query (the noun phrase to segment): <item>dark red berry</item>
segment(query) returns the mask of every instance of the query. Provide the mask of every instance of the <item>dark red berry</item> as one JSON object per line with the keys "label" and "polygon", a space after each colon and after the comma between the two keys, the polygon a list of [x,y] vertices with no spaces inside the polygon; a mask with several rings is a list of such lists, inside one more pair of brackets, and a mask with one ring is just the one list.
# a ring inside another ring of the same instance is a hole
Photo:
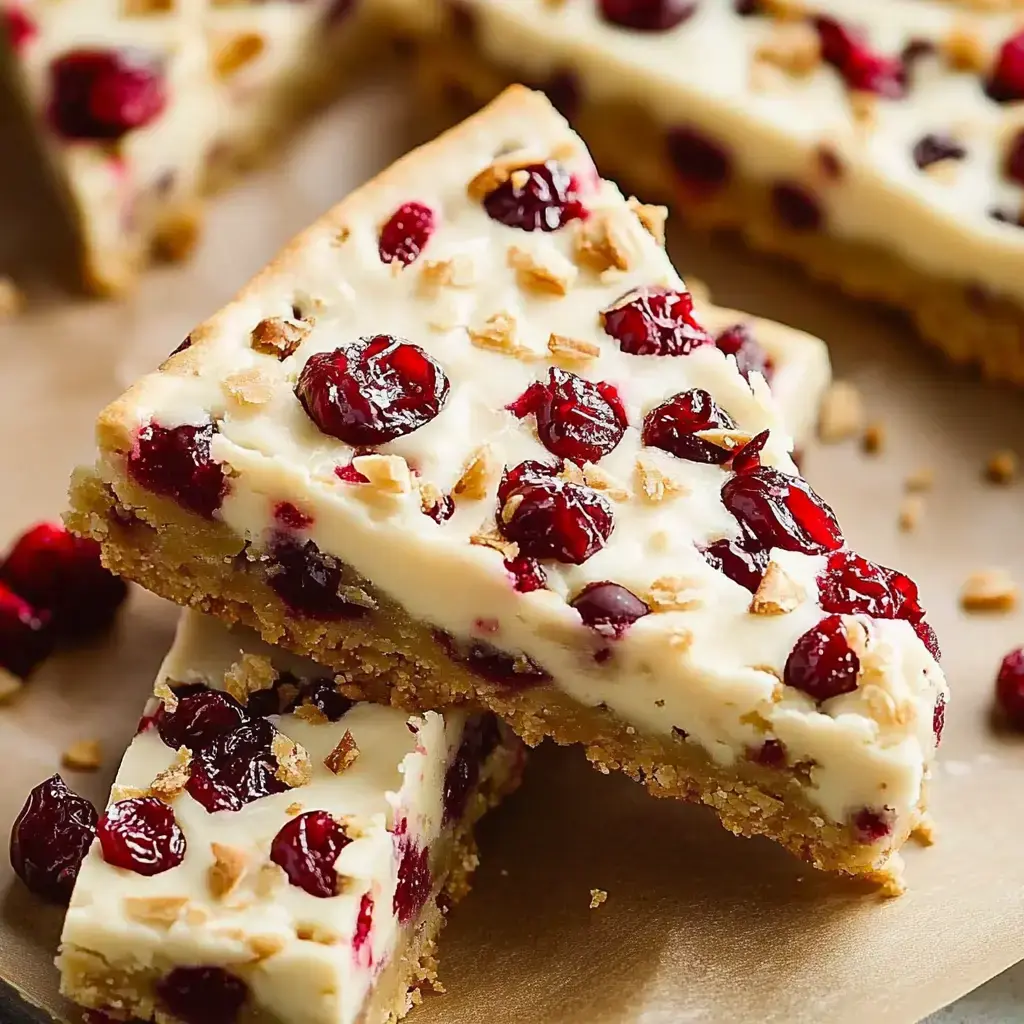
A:
{"label": "dark red berry", "polygon": [[642,434],[643,444],[663,450],[679,458],[705,464],[724,464],[730,457],[730,450],[698,436],[698,432],[715,429],[733,429],[736,423],[730,415],[720,408],[708,392],[701,389],[692,389],[677,394],[649,412],[644,420]]}
{"label": "dark red berry", "polygon": [[541,230],[547,232],[557,230],[568,222],[586,217],[586,210],[580,198],[578,181],[558,162],[551,160],[544,163],[530,165],[521,169],[528,177],[524,183],[518,173],[487,194],[483,201],[484,208],[492,219],[507,226],[527,231]]}
{"label": "dark red berry", "polygon": [[127,462],[128,475],[141,487],[172,499],[182,506],[210,520],[220,507],[228,489],[228,483],[221,467],[211,456],[211,442],[218,429],[212,422],[201,425],[188,425],[166,428],[151,422],[139,430]]}
{"label": "dark red berry", "polygon": [[50,97],[48,115],[51,126],[60,135],[70,140],[117,141],[130,131],[148,125],[161,114],[167,100],[163,71],[151,55],[137,50],[117,50],[82,49],[65,53],[50,64]]}
{"label": "dark red berry", "polygon": [[400,858],[397,883],[393,903],[393,910],[401,924],[406,924],[416,916],[424,905],[430,893],[432,885],[428,847],[418,848],[404,835],[398,842]]}
{"label": "dark red berry", "polygon": [[435,213],[431,208],[419,202],[408,202],[395,211],[381,229],[379,239],[379,255],[382,263],[390,263],[396,260],[404,265],[409,265],[417,259],[427,244],[436,227]]}
{"label": "dark red berry", "polygon": [[32,40],[38,33],[38,28],[35,23],[25,11],[19,6],[12,4],[1,12],[5,30],[13,52],[18,52]]}
{"label": "dark red berry", "polygon": [[510,688],[523,688],[548,682],[551,676],[524,653],[515,654],[502,651],[483,641],[475,641],[464,647],[459,646],[449,634],[438,631],[435,636],[449,658],[464,665],[475,674],[488,681]]}
{"label": "dark red berry", "polygon": [[670,130],[666,136],[666,154],[681,184],[693,200],[706,198],[725,187],[731,176],[732,169],[730,156],[724,148],[694,128],[680,127]]}
{"label": "dark red berry", "polygon": [[1010,142],[1006,158],[1005,169],[1007,177],[1019,184],[1024,185],[1024,128],[1015,134]]}
{"label": "dark red berry", "polygon": [[936,661],[941,661],[941,651],[937,636],[934,630],[928,622],[922,620],[911,624],[914,630],[926,648]]}
{"label": "dark red berry", "polygon": [[158,714],[157,727],[162,740],[168,746],[176,750],[183,746],[194,752],[219,736],[229,733],[243,723],[247,717],[246,711],[229,693],[217,690],[203,689],[198,691],[178,696],[177,707],[172,711],[165,708]]}
{"label": "dark red berry", "polygon": [[561,471],[561,467],[536,460],[526,460],[511,469],[506,469],[499,483],[497,494],[499,506],[503,505],[514,491],[526,486],[547,481],[557,476]]}
{"label": "dark red berry", "polygon": [[274,517],[277,523],[286,528],[298,531],[306,529],[313,524],[314,518],[301,510],[289,502],[278,502],[274,508]]}
{"label": "dark red berry", "polygon": [[183,1024],[235,1024],[248,997],[248,987],[244,981],[220,967],[176,967],[154,986],[160,1001],[169,1013]]}
{"label": "dark red berry", "polygon": [[303,684],[296,706],[310,706],[315,708],[331,722],[338,722],[352,707],[354,702],[339,692],[330,679],[311,680]]}
{"label": "dark red berry", "polygon": [[52,652],[56,638],[49,612],[36,610],[27,602],[0,582],[0,667],[20,677],[27,677],[37,665]]}
{"label": "dark red berry", "polygon": [[793,231],[811,231],[819,228],[823,219],[823,214],[817,199],[802,186],[789,182],[779,182],[772,187],[771,194],[772,205],[779,220]]}
{"label": "dark red berry", "polygon": [[283,868],[291,884],[318,898],[330,898],[337,894],[337,875],[334,865],[340,853],[351,841],[340,824],[326,811],[317,810],[303,813],[287,822],[279,831],[271,843],[270,859]]}
{"label": "dark red berry", "polygon": [[912,622],[920,621],[925,613],[920,603],[916,584],[903,574],[873,562],[851,551],[842,550],[830,553],[825,570],[818,576],[819,600],[823,609],[830,612],[851,614],[860,613],[883,619],[903,619]]}
{"label": "dark red berry", "polygon": [[675,27],[691,16],[697,8],[696,0],[599,0],[600,12],[605,20],[619,26],[640,31],[664,31]]}
{"label": "dark red berry", "polygon": [[366,892],[362,895],[352,942],[353,950],[357,964],[365,968],[373,967],[372,950],[372,944],[369,940],[371,935],[373,919],[374,901],[370,893]]}
{"label": "dark red berry", "polygon": [[335,467],[335,476],[344,482],[354,484],[361,484],[368,483],[369,479],[365,475],[358,471],[352,462]]}
{"label": "dark red berry", "polygon": [[807,554],[821,554],[841,547],[843,542],[842,532],[831,509],[802,478],[789,476],[775,469],[764,467],[731,477],[723,487],[721,494],[724,505],[750,532],[762,546],[769,549],[775,547]]}
{"label": "dark red berry", "polygon": [[840,615],[830,615],[800,637],[788,657],[784,671],[785,684],[800,690],[820,702],[855,690],[860,667],[859,658],[849,645]]}
{"label": "dark red berry", "polygon": [[776,739],[767,739],[759,747],[749,749],[749,758],[756,763],[766,767],[779,768],[786,764],[787,756],[786,749],[783,743]]}
{"label": "dark red berry", "polygon": [[547,383],[535,382],[507,408],[518,417],[535,414],[539,439],[553,455],[581,464],[595,462],[612,451],[620,442],[628,423],[621,400],[615,387],[603,381],[594,382],[552,366]]}
{"label": "dark red berry", "polygon": [[707,562],[730,579],[754,593],[759,587],[770,559],[770,551],[762,546],[753,538],[743,534],[738,540],[726,538],[713,542],[706,548],[702,552]]}
{"label": "dark red berry", "polygon": [[746,324],[738,323],[722,330],[715,339],[715,346],[726,355],[735,356],[739,372],[748,380],[752,372],[759,372],[770,384],[773,374],[772,361],[765,350],[757,341]]}
{"label": "dark red berry", "polygon": [[869,844],[877,842],[891,834],[893,826],[893,813],[890,808],[885,807],[880,810],[864,808],[854,814],[851,821],[852,828],[859,842]]}
{"label": "dark red berry", "polygon": [[455,757],[447,769],[444,782],[443,801],[443,823],[446,827],[450,822],[460,820],[464,812],[470,793],[478,780],[480,764],[475,737],[466,735]]}
{"label": "dark red berry", "polygon": [[387,335],[379,335],[329,352],[317,353],[310,357],[300,374],[295,392],[308,415],[322,432],[354,446],[377,445],[411,433],[433,420],[443,408],[449,394],[449,382],[443,370],[422,348]]}
{"label": "dark red berry", "polygon": [[1001,664],[996,682],[996,695],[998,704],[1009,723],[1016,729],[1024,729],[1024,648],[1016,648],[1006,655]]}
{"label": "dark red berry", "polygon": [[624,296],[602,315],[604,331],[617,340],[622,351],[633,355],[685,355],[702,345],[711,343],[711,338],[693,315],[693,300],[689,292],[656,287],[636,289]]}
{"label": "dark red berry", "polygon": [[185,858],[186,840],[169,805],[153,797],[139,797],[124,800],[111,804],[98,822],[96,829],[104,860],[113,866],[147,876],[157,875],[177,866]]}
{"label": "dark red berry", "polygon": [[450,495],[441,495],[434,504],[427,506],[422,506],[423,513],[438,523],[442,523],[451,518],[455,511],[455,505],[454,501]]}
{"label": "dark red berry", "polygon": [[56,774],[33,788],[12,826],[10,838],[10,859],[13,869],[30,891],[54,902],[65,904],[69,901],[82,862],[95,836],[98,814],[91,803],[68,788],[61,777]]}
{"label": "dark red berry", "polygon": [[278,595],[293,614],[299,617],[310,617],[333,620],[345,620],[362,618],[370,612],[366,606],[346,599],[339,590],[343,587],[341,570],[336,560],[322,553],[313,541],[302,542],[282,533],[276,537],[269,550],[271,566],[267,584]]}
{"label": "dark red berry", "polygon": [[585,624],[600,634],[610,638],[619,638],[637,620],[650,613],[648,605],[626,588],[613,582],[604,581],[589,583],[569,603],[578,613]]}
{"label": "dark red berry", "polygon": [[504,564],[506,569],[512,577],[514,587],[518,592],[526,593],[545,588],[547,583],[547,577],[543,568],[535,558],[520,555],[513,559],[506,560]]}
{"label": "dark red berry", "polygon": [[915,144],[912,151],[914,162],[919,169],[924,169],[933,164],[945,160],[963,160],[966,155],[966,150],[960,143],[948,136],[940,134],[930,133],[921,137]]}
{"label": "dark red berry", "polygon": [[885,98],[897,99],[903,96],[906,90],[906,72],[902,60],[882,56],[871,51],[866,42],[849,29],[832,18],[817,17],[814,22],[821,42],[822,58],[837,69],[850,89],[874,93]]}
{"label": "dark red berry", "polygon": [[944,693],[939,693],[937,697],[933,712],[933,732],[935,737],[936,747],[940,744],[945,724],[945,717],[946,699]]}
{"label": "dark red berry", "polygon": [[988,95],[998,102],[1010,102],[1024,99],[1024,32],[1020,32],[1004,42],[1000,49],[996,64],[987,84]]}

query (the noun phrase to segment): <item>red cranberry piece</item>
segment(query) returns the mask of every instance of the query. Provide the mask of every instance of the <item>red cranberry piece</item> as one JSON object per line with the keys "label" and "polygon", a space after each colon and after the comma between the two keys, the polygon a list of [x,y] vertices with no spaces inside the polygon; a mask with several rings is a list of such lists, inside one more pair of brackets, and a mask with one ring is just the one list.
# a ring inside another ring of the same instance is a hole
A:
{"label": "red cranberry piece", "polygon": [[1,12],[4,25],[9,42],[13,51],[18,52],[32,40],[38,33],[37,26],[27,13],[19,6],[11,5]]}
{"label": "red cranberry piece", "polygon": [[419,913],[429,896],[432,885],[428,848],[419,849],[404,837],[399,843],[400,859],[397,883],[393,903],[393,910],[401,924],[406,924]]}
{"label": "red cranberry piece", "polygon": [[933,731],[935,738],[936,746],[940,745],[945,723],[945,717],[946,699],[944,694],[940,693],[937,697],[933,712]]}
{"label": "red cranberry piece", "polygon": [[321,679],[308,682],[303,685],[300,694],[298,704],[315,707],[331,722],[338,722],[352,707],[354,702],[340,693],[330,679]]}
{"label": "red cranberry piece", "polygon": [[163,72],[151,55],[135,50],[112,50],[82,49],[66,53],[50,64],[50,101],[48,111],[50,124],[56,132],[67,139],[95,141],[116,141],[131,131],[149,124],[162,113],[167,99]]}
{"label": "red cranberry piece", "polygon": [[140,486],[157,494],[171,498],[183,507],[208,519],[219,509],[228,489],[228,484],[220,465],[211,457],[211,442],[218,429],[210,422],[202,425],[184,425],[167,429],[151,422],[140,429],[127,462],[128,475]]}
{"label": "red cranberry piece", "polygon": [[1000,49],[996,64],[986,88],[989,96],[998,102],[1010,102],[1024,99],[1024,32],[1020,32],[1004,42]]}
{"label": "red cranberry piece", "polygon": [[772,187],[771,198],[775,213],[781,222],[793,231],[811,231],[819,228],[823,219],[822,211],[817,199],[801,186],[788,182],[779,182]]}
{"label": "red cranberry piece", "polygon": [[547,481],[557,477],[562,468],[557,465],[552,465],[536,460],[526,460],[515,467],[504,472],[497,491],[498,505],[503,505],[510,495],[521,487]]}
{"label": "red cranberry piece", "polygon": [[234,1024],[248,997],[248,987],[244,981],[220,967],[176,967],[155,984],[157,995],[168,1012],[185,1024]]}
{"label": "red cranberry piece", "polygon": [[0,567],[0,580],[33,605],[51,612],[57,632],[72,636],[86,635],[108,625],[127,594],[126,584],[103,567],[100,560],[100,547],[93,539],[77,537],[59,523],[39,523],[19,538]]}
{"label": "red cranberry piece", "polygon": [[544,163],[530,165],[521,169],[529,176],[524,184],[517,175],[504,182],[485,196],[483,204],[488,215],[494,220],[507,226],[527,231],[541,230],[547,232],[557,230],[567,223],[586,216],[586,210],[580,198],[578,181],[558,162],[550,160]]}
{"label": "red cranberry piece", "polygon": [[306,529],[313,524],[314,518],[301,510],[289,502],[278,502],[274,508],[274,518],[283,527],[297,531]]}
{"label": "red cranberry piece", "polygon": [[185,857],[186,840],[177,823],[172,808],[154,797],[140,797],[123,800],[110,805],[97,824],[97,832],[104,860],[113,866],[147,876],[160,874],[179,865]]}
{"label": "red cranberry piece", "polygon": [[1024,128],[1015,134],[1010,143],[1005,163],[1006,175],[1012,180],[1024,186]]}
{"label": "red cranberry piece", "polygon": [[786,764],[786,749],[783,743],[776,739],[767,739],[760,746],[749,751],[750,760],[765,767],[779,768]]}
{"label": "red cranberry piece", "polygon": [[693,300],[689,292],[656,287],[638,289],[627,294],[602,315],[604,331],[617,340],[622,351],[633,355],[685,355],[701,345],[711,343],[711,338],[693,315]]}
{"label": "red cranberry piece", "polygon": [[195,751],[218,737],[230,732],[244,722],[247,717],[245,709],[229,694],[223,691],[203,689],[197,692],[178,695],[178,704],[174,711],[162,710],[158,716],[157,727],[162,740],[168,746],[176,750],[183,746]]}
{"label": "red cranberry piece", "polygon": [[49,612],[36,610],[27,602],[0,582],[0,666],[17,676],[27,677],[40,661],[44,660],[54,649],[55,636]]}
{"label": "red cranberry piece", "polygon": [[451,518],[455,511],[455,505],[454,501],[450,495],[441,495],[437,502],[430,506],[422,508],[423,513],[439,524],[444,522]]}
{"label": "red cranberry piece", "polygon": [[800,690],[820,702],[855,690],[860,666],[859,659],[848,643],[841,617],[832,614],[803,634],[797,641],[787,660],[784,671],[785,684]]}
{"label": "red cranberry piece", "polygon": [[723,539],[711,543],[702,553],[709,564],[732,580],[753,593],[757,591],[770,560],[770,552],[759,545],[755,539],[743,536],[739,540]]}
{"label": "red cranberry piece", "polygon": [[831,509],[802,478],[789,476],[773,468],[762,467],[747,473],[734,475],[723,487],[721,494],[724,505],[751,533],[766,548],[778,547],[807,554],[819,554],[839,548],[843,542],[842,532]]}
{"label": "red cranberry piece", "polygon": [[508,407],[519,418],[534,413],[541,442],[554,455],[581,464],[595,462],[612,451],[620,442],[628,424],[625,411],[615,387],[603,381],[594,382],[552,366],[547,383],[536,382]]}
{"label": "red cranberry piece", "polygon": [[379,335],[329,352],[317,353],[310,357],[300,374],[295,392],[308,415],[322,432],[354,446],[382,444],[413,432],[433,420],[444,406],[449,392],[449,381],[441,368],[422,348],[386,335]]}
{"label": "red cranberry piece", "polygon": [[850,30],[833,19],[819,16],[814,22],[821,42],[822,58],[838,70],[851,90],[872,92],[889,99],[898,99],[904,95],[906,88],[906,72],[901,60],[882,56],[872,52],[865,42]]}
{"label": "red cranberry piece", "polygon": [[358,619],[368,614],[369,608],[347,600],[338,593],[342,583],[341,571],[335,559],[323,554],[313,541],[300,542],[286,535],[279,535],[272,544],[269,551],[272,567],[267,583],[295,616],[334,620]]}
{"label": "red cranberry piece", "polygon": [[304,813],[292,819],[282,827],[273,840],[270,854],[271,860],[283,868],[291,883],[317,898],[329,898],[337,895],[337,875],[334,865],[339,854],[351,841],[339,823],[327,812],[318,810]]}
{"label": "red cranberry piece", "polygon": [[735,422],[730,415],[720,408],[708,392],[701,389],[693,389],[677,394],[649,412],[643,421],[642,444],[663,450],[679,458],[705,464],[724,464],[730,456],[729,450],[697,436],[697,432],[712,429],[730,429],[735,427]]}
{"label": "red cranberry piece", "polygon": [[911,624],[914,630],[936,662],[941,660],[941,650],[936,633],[929,623],[923,620]]}
{"label": "red cranberry piece", "polygon": [[396,260],[404,265],[409,265],[417,259],[427,244],[436,227],[434,211],[430,207],[418,202],[410,202],[401,206],[382,227],[379,238],[379,255],[382,263],[390,263]]}
{"label": "red cranberry piece", "polygon": [[369,479],[364,475],[358,471],[352,462],[335,468],[335,475],[344,482],[354,484],[361,484],[368,483]]}
{"label": "red cranberry piece", "polygon": [[606,21],[619,26],[640,31],[665,31],[675,27],[691,16],[697,8],[696,0],[599,0],[601,14]]}
{"label": "red cranberry piece", "polygon": [[666,137],[666,153],[681,183],[694,199],[705,198],[722,189],[731,177],[731,158],[724,148],[695,129],[688,127],[679,127],[669,131]]}
{"label": "red cranberry piece", "polygon": [[893,826],[892,819],[894,814],[890,808],[885,807],[880,810],[864,808],[854,814],[851,823],[853,829],[858,841],[867,844],[875,843],[891,834]]}
{"label": "red cranberry piece", "polygon": [[840,613],[861,613],[884,619],[904,619],[915,623],[923,618],[924,611],[919,602],[917,585],[903,574],[873,562],[853,552],[843,550],[829,555],[825,571],[818,578],[820,604],[825,611]]}
{"label": "red cranberry piece", "polygon": [[474,738],[467,736],[463,741],[454,759],[447,769],[444,782],[443,803],[443,825],[447,826],[450,822],[460,820],[464,812],[469,796],[479,777],[479,759]]}
{"label": "red cranberry piece", "polygon": [[95,836],[98,813],[91,802],[71,791],[60,776],[56,774],[33,788],[12,827],[10,838],[10,861],[15,872],[32,892],[54,902],[65,904],[69,901],[82,862]]}
{"label": "red cranberry piece", "polygon": [[482,641],[475,641],[462,650],[449,634],[437,631],[435,637],[452,660],[465,664],[470,671],[484,679],[509,688],[521,688],[546,682],[551,678],[547,672],[523,653],[515,654],[504,652]]}
{"label": "red cranberry piece", "polygon": [[611,581],[591,582],[571,600],[570,604],[579,614],[583,623],[605,637],[618,638],[636,621],[650,613],[647,604],[626,588]]}
{"label": "red cranberry piece", "polygon": [[358,965],[368,968],[373,965],[372,956],[372,945],[369,940],[372,928],[374,901],[371,895],[368,891],[362,895],[352,942],[354,954]]}
{"label": "red cranberry piece", "polygon": [[267,719],[257,718],[245,722],[230,732],[216,736],[194,753],[190,777],[186,789],[210,813],[222,810],[238,810],[246,804],[268,795],[285,791],[289,787],[276,776],[278,764],[271,747],[277,731]]}
{"label": "red cranberry piece", "polygon": [[1001,664],[996,682],[996,695],[998,704],[1009,723],[1016,729],[1024,729],[1024,648],[1016,648],[1005,656]]}
{"label": "red cranberry piece", "polygon": [[506,569],[513,578],[515,589],[522,593],[526,593],[545,588],[547,583],[547,577],[543,568],[535,558],[524,556],[519,556],[514,559],[506,560],[504,564]]}
{"label": "red cranberry piece", "polygon": [[964,159],[966,155],[966,150],[960,143],[948,136],[939,134],[930,133],[921,137],[915,144],[912,151],[912,156],[917,167],[922,170],[933,164],[946,159],[959,160]]}
{"label": "red cranberry piece", "polygon": [[752,335],[747,325],[743,323],[737,323],[721,331],[715,339],[715,346],[726,355],[735,356],[739,372],[749,381],[751,372],[759,372],[770,383],[773,373],[772,361],[765,350]]}
{"label": "red cranberry piece", "polygon": [[730,451],[727,464],[736,474],[745,474],[761,468],[760,454],[765,446],[770,435],[770,430],[766,429],[762,431],[741,446]]}

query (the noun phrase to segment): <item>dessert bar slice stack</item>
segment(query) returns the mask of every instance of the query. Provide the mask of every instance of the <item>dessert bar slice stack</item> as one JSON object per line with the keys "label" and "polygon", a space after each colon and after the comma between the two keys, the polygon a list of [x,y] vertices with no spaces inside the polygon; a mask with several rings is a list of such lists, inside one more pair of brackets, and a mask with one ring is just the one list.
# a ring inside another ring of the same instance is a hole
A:
{"label": "dessert bar slice stack", "polygon": [[[893,880],[900,846],[921,823],[947,695],[934,639],[912,580],[852,552],[831,509],[798,474],[769,380],[790,340],[809,393],[823,376],[820,351],[810,339],[699,310],[662,248],[662,210],[631,201],[598,175],[584,145],[542,96],[516,86],[464,124],[402,160],[326,214],[167,360],[100,415],[97,463],[75,475],[69,524],[100,541],[108,566],[172,600],[257,629],[265,638],[330,667],[343,693],[425,710],[469,701],[495,711],[528,742],[581,743],[598,768],[622,768],[657,794],[706,802],[736,833],[768,835],[820,868]],[[757,339],[776,335],[771,356]],[[800,385],[785,388],[799,407]]]}

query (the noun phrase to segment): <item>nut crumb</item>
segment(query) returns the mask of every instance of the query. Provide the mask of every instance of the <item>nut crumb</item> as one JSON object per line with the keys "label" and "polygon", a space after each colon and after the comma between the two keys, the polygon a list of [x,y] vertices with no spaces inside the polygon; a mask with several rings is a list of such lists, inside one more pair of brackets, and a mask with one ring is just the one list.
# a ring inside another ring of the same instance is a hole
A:
{"label": "nut crumb", "polygon": [[512,316],[502,311],[489,317],[482,330],[468,330],[471,343],[479,348],[523,359],[530,359],[534,357],[534,353],[516,339],[517,324]]}
{"label": "nut crumb", "polygon": [[301,813],[303,809],[303,805],[298,802],[292,802],[286,807],[285,812],[288,816],[294,817]]}
{"label": "nut crumb", "polygon": [[255,894],[259,897],[265,899],[272,897],[287,882],[287,876],[282,868],[277,864],[270,861],[261,865],[255,879],[254,886]]}
{"label": "nut crumb", "polygon": [[920,495],[911,494],[904,497],[900,503],[898,515],[898,527],[905,532],[910,532],[916,529],[919,524],[924,512],[924,502]]}
{"label": "nut crumb", "polygon": [[962,608],[969,612],[1007,612],[1015,609],[1018,599],[1018,587],[1013,581],[1008,571],[1004,569],[988,569],[972,573],[963,584],[960,595]]}
{"label": "nut crumb", "polygon": [[252,693],[271,688],[278,679],[278,674],[268,657],[244,653],[240,661],[235,663],[224,674],[224,687],[228,694],[236,699],[244,707]]}
{"label": "nut crumb", "polygon": [[412,486],[412,477],[405,459],[397,455],[375,454],[357,455],[352,458],[352,467],[367,478],[370,488],[357,489],[357,493],[362,494],[371,489],[383,494],[400,495],[410,493]]}
{"label": "nut crumb", "polygon": [[650,503],[658,503],[673,495],[684,494],[688,492],[684,485],[665,474],[652,462],[642,456],[638,456],[635,465],[641,492]]}
{"label": "nut crumb", "polygon": [[549,252],[546,261],[540,260],[533,252],[512,245],[508,250],[507,257],[508,266],[515,270],[520,287],[529,290],[563,296],[567,294],[577,275],[577,269],[556,250]]}
{"label": "nut crumb", "polygon": [[350,731],[346,731],[334,748],[324,759],[324,764],[334,775],[340,775],[354,764],[360,755],[360,751]]}
{"label": "nut crumb", "polygon": [[314,705],[310,704],[303,704],[293,710],[294,716],[310,724],[317,725],[329,724],[329,720],[322,710]]}
{"label": "nut crumb", "polygon": [[821,46],[819,34],[809,22],[777,22],[755,50],[755,59],[769,64],[793,76],[805,76],[821,64]]}
{"label": "nut crumb", "polygon": [[880,421],[873,421],[866,426],[862,440],[862,445],[865,452],[873,454],[881,451],[884,447],[886,438],[884,424]]}
{"label": "nut crumb", "polygon": [[577,363],[587,362],[600,356],[600,347],[595,343],[552,333],[548,340],[548,351],[554,359]]}
{"label": "nut crumb", "polygon": [[806,592],[800,584],[789,576],[781,566],[772,560],[768,565],[760,584],[750,604],[750,613],[758,615],[775,615],[786,614],[796,609],[806,598]]}
{"label": "nut crumb", "polygon": [[126,917],[138,922],[159,927],[168,928],[177,921],[181,912],[189,902],[188,898],[183,896],[126,896],[121,903]]}
{"label": "nut crumb", "polygon": [[213,71],[218,78],[229,78],[259,56],[264,51],[264,42],[261,36],[252,32],[245,32],[224,41],[213,54]]}
{"label": "nut crumb", "polygon": [[24,685],[23,680],[13,674],[5,669],[0,668],[0,704],[8,702],[20,692]]}
{"label": "nut crumb", "polygon": [[600,274],[608,270],[628,271],[640,260],[640,247],[635,238],[629,238],[629,229],[633,228],[634,234],[644,230],[637,220],[631,217],[623,222],[607,211],[578,222],[576,227],[574,257],[576,264]]}
{"label": "nut crumb", "polygon": [[657,579],[650,585],[645,601],[653,611],[660,612],[695,610],[703,605],[702,599],[696,595],[697,581],[679,577],[664,576]]}
{"label": "nut crumb", "polygon": [[246,940],[248,946],[257,960],[267,959],[284,949],[286,945],[284,938],[278,935],[253,935]]}
{"label": "nut crumb", "polygon": [[240,405],[247,406],[259,406],[267,404],[272,398],[274,393],[274,381],[257,368],[249,368],[229,375],[222,380],[221,387],[227,397]]}
{"label": "nut crumb", "polygon": [[295,788],[309,784],[312,779],[312,765],[308,752],[280,731],[274,738],[271,749],[279,765],[274,776],[290,787]]}
{"label": "nut crumb", "polygon": [[487,497],[489,484],[497,467],[490,446],[485,444],[478,447],[472,454],[453,489],[453,495],[463,497],[469,500],[479,500]]}
{"label": "nut crumb", "polygon": [[489,522],[484,524],[479,530],[470,536],[470,543],[474,545],[488,547],[499,552],[508,561],[515,559],[518,555],[519,551],[517,543],[508,540],[499,532],[494,524]]}
{"label": "nut crumb", "polygon": [[1009,450],[1000,450],[992,454],[987,461],[985,469],[985,476],[989,481],[999,484],[1006,484],[1010,482],[1016,477],[1018,470],[1018,460],[1016,454]]}
{"label": "nut crumb", "polygon": [[819,413],[818,438],[825,444],[837,443],[857,435],[864,427],[864,412],[862,396],[858,388],[849,381],[835,381],[829,388],[822,401]]}
{"label": "nut crumb", "polygon": [[158,698],[161,702],[165,711],[170,714],[176,712],[178,705],[178,699],[174,692],[165,680],[155,684],[154,691],[154,696]]}
{"label": "nut crumb", "polygon": [[216,899],[223,899],[236,889],[245,873],[248,857],[243,849],[212,841],[211,850],[214,860],[207,873],[207,882],[211,895]]}
{"label": "nut crumb", "polygon": [[583,467],[583,480],[585,484],[595,490],[603,493],[610,499],[617,502],[622,502],[630,500],[632,496],[631,492],[621,483],[605,470],[596,464],[587,462]]}
{"label": "nut crumb", "polygon": [[253,329],[250,336],[250,347],[257,352],[272,356],[282,361],[293,354],[308,334],[311,327],[305,324],[299,324],[280,318],[266,318],[258,323]]}
{"label": "nut crumb", "polygon": [[61,763],[66,768],[77,771],[96,771],[102,764],[102,748],[98,740],[92,739],[87,739],[74,742],[65,749],[62,755]]}
{"label": "nut crumb", "polygon": [[659,205],[642,204],[636,197],[630,197],[627,202],[627,206],[636,216],[643,227],[655,240],[659,245],[664,246],[665,242],[665,227],[668,215],[667,207]]}
{"label": "nut crumb", "polygon": [[589,909],[596,909],[606,902],[608,895],[606,891],[594,888],[590,890],[590,898]]}
{"label": "nut crumb", "polygon": [[949,65],[957,70],[984,74],[988,71],[989,61],[989,54],[982,35],[973,30],[969,23],[965,22],[954,26],[942,44],[942,51]]}
{"label": "nut crumb", "polygon": [[520,150],[507,154],[498,158],[472,178],[467,187],[467,193],[472,200],[479,202],[496,189],[512,178],[514,172],[523,170],[532,164],[545,162],[538,155],[526,153]]}
{"label": "nut crumb", "polygon": [[149,788],[150,793],[164,800],[172,800],[183,792],[189,780],[191,769],[191,753],[188,748],[182,746],[177,750],[175,759],[170,766],[157,774]]}
{"label": "nut crumb", "polygon": [[904,482],[904,486],[907,491],[912,493],[929,491],[932,487],[934,482],[934,472],[932,468],[928,466],[923,466],[908,475]]}
{"label": "nut crumb", "polygon": [[476,267],[470,256],[459,254],[445,260],[424,260],[420,270],[420,280],[422,288],[428,292],[441,287],[468,288],[476,284]]}

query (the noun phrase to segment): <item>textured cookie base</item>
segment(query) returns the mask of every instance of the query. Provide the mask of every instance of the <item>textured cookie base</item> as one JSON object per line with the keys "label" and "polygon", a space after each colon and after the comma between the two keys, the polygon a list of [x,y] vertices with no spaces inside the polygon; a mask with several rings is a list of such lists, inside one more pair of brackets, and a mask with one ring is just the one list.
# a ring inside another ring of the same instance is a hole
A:
{"label": "textured cookie base", "polygon": [[[590,103],[584,96],[573,114],[573,126],[585,139],[602,173],[620,181],[648,202],[664,201],[698,229],[738,232],[751,247],[794,260],[811,276],[837,285],[851,296],[878,301],[901,310],[912,318],[922,336],[958,364],[975,363],[987,378],[1024,385],[1024,307],[1006,298],[988,294],[980,286],[936,278],[913,269],[891,252],[874,245],[853,242],[818,231],[793,231],[780,221],[773,208],[769,189],[758,183],[736,180],[707,196],[687,192],[665,155],[664,131],[643,108],[636,104]],[[490,64],[470,47],[452,38],[417,40],[418,98],[432,98],[448,124],[485,104],[520,76],[516,72]]]}
{"label": "textured cookie base", "polygon": [[483,680],[449,657],[429,626],[416,622],[364,580],[348,581],[369,592],[379,604],[372,618],[339,623],[295,618],[266,583],[266,565],[223,525],[202,520],[161,499],[142,493],[124,478],[116,481],[116,491],[134,511],[127,513],[112,490],[89,471],[80,471],[73,483],[68,524],[75,532],[91,535],[102,544],[104,561],[113,571],[170,600],[255,629],[269,642],[281,645],[332,667],[345,694],[416,710],[466,702],[482,704],[502,717],[531,746],[548,737],[561,744],[581,744],[594,765],[605,773],[617,768],[646,785],[651,794],[707,804],[714,809],[724,826],[740,836],[765,835],[821,870],[864,876],[893,892],[899,891],[901,863],[896,852],[916,825],[914,820],[897,821],[893,833],[880,843],[863,844],[850,826],[826,821],[806,793],[808,780],[798,768],[770,768],[742,760],[727,768],[714,763],[701,747],[678,738],[645,735],[604,709],[584,707],[552,685],[512,688]]}

